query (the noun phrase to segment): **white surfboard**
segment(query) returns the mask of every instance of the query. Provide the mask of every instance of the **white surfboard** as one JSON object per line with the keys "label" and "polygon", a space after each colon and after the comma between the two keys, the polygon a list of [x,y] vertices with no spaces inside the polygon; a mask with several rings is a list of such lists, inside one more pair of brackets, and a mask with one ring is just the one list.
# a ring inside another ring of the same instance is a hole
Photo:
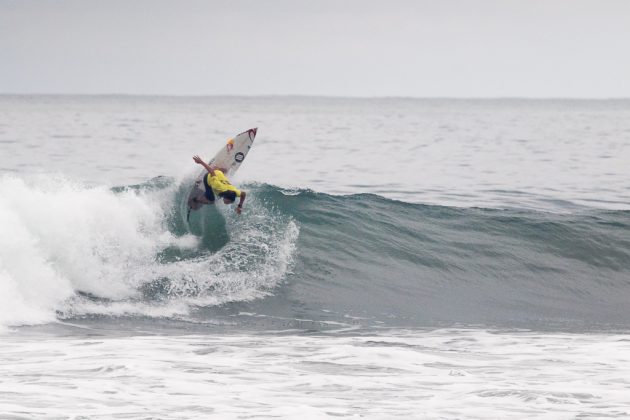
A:
{"label": "white surfboard", "polygon": [[[232,138],[228,139],[226,143],[208,163],[211,166],[223,169],[226,176],[230,176],[234,175],[246,157],[253,144],[258,128],[252,128]],[[204,168],[195,179],[195,181],[188,195],[187,200],[188,210],[187,221],[191,210],[197,210],[203,205],[194,201],[193,199],[204,195],[205,191],[203,181],[203,177],[208,173]]]}

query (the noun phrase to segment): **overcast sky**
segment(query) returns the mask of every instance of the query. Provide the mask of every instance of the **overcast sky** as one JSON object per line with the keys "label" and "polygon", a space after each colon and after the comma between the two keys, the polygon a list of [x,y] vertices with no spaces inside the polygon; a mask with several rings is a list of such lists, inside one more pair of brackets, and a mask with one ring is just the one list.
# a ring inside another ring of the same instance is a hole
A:
{"label": "overcast sky", "polygon": [[222,1],[154,0],[52,0],[48,1],[0,0],[0,93],[122,93],[126,94],[227,95],[293,94],[347,96],[480,97],[630,97],[630,0],[380,0],[226,0]]}

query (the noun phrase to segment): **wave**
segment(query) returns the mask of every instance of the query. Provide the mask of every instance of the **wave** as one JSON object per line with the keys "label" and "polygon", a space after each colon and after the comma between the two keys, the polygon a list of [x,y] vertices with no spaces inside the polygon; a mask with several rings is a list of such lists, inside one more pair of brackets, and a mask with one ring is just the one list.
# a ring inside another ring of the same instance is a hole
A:
{"label": "wave", "polygon": [[577,214],[558,214],[512,209],[457,208],[407,203],[369,194],[337,196],[306,190],[286,190],[268,185],[251,184],[244,187],[250,192],[245,213],[239,217],[227,206],[208,207],[194,213],[188,226],[182,203],[189,181],[159,177],[141,185],[113,188],[88,188],[63,178],[40,177],[29,180],[5,176],[0,181],[0,325],[33,324],[88,317],[135,316],[203,322],[225,315],[244,325],[287,326],[304,319],[320,323],[425,326],[451,324],[485,324],[527,326],[547,324],[630,326],[630,315],[625,309],[630,298],[630,212],[585,210]]}

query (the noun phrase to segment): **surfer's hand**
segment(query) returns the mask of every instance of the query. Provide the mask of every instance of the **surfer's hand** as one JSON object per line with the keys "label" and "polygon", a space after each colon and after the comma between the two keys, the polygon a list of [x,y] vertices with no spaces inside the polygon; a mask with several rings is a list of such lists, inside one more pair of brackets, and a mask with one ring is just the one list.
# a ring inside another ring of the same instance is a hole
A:
{"label": "surfer's hand", "polygon": [[203,164],[204,163],[202,159],[198,156],[197,155],[193,156],[193,161],[194,159],[195,163],[199,164]]}
{"label": "surfer's hand", "polygon": [[236,210],[236,213],[240,215],[242,211],[242,207],[238,206],[237,205],[235,212]]}

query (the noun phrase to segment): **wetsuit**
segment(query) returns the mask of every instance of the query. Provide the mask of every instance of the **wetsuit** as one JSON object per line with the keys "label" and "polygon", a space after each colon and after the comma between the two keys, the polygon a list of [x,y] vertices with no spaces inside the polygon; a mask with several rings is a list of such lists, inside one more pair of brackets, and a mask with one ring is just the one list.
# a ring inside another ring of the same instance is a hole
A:
{"label": "wetsuit", "polygon": [[219,170],[214,170],[214,176],[209,172],[203,179],[205,190],[205,196],[209,201],[213,202],[215,199],[215,194],[221,198],[222,194],[228,191],[232,191],[236,194],[236,198],[241,196],[241,191],[232,185],[227,178],[223,172]]}

